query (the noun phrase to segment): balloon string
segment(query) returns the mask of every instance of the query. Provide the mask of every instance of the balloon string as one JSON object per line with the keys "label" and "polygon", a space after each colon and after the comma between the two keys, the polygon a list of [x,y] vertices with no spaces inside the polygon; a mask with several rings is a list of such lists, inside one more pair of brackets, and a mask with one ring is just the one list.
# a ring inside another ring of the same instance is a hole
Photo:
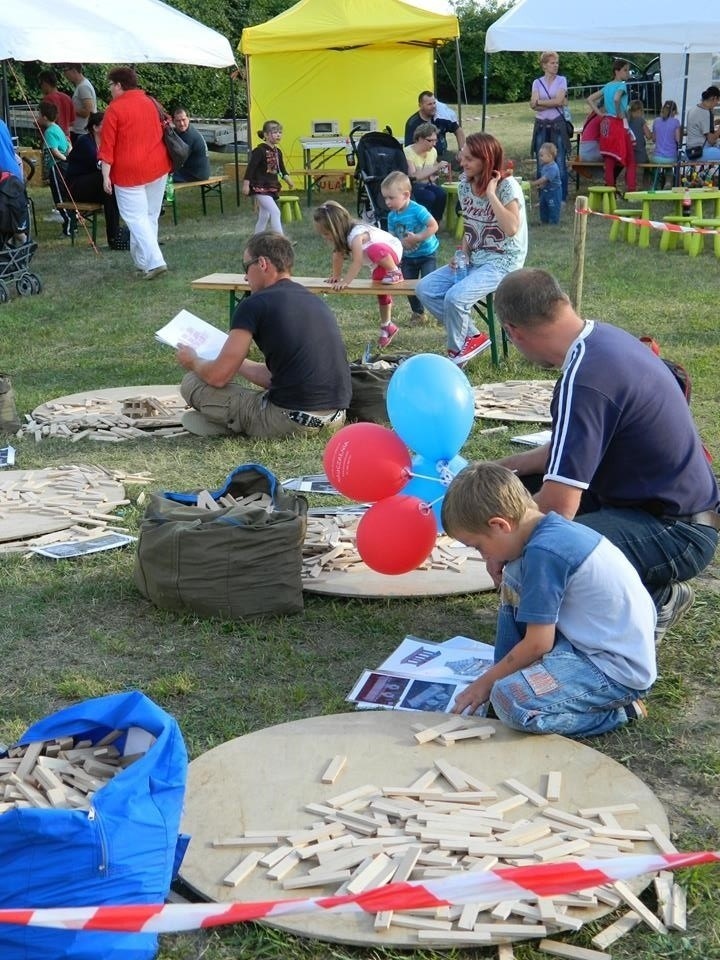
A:
{"label": "balloon string", "polygon": [[444,497],[444,495],[443,495],[429,502],[430,509],[431,508],[435,506],[434,505],[443,501]]}
{"label": "balloon string", "polygon": [[408,471],[408,475],[415,478],[422,479],[443,484],[444,481],[439,478],[420,474],[412,471]]}

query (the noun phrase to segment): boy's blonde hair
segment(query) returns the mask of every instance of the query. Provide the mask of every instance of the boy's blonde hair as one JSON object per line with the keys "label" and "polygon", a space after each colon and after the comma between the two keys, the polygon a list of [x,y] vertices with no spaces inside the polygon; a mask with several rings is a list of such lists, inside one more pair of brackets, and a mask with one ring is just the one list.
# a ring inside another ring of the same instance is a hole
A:
{"label": "boy's blonde hair", "polygon": [[329,238],[333,249],[346,255],[350,252],[347,240],[348,235],[353,226],[358,223],[343,206],[335,201],[329,200],[317,207],[313,213],[313,220],[322,234]]}
{"label": "boy's blonde hair", "polygon": [[534,505],[533,499],[516,474],[495,462],[475,462],[463,469],[452,481],[443,499],[442,512],[442,526],[451,537],[459,532],[484,533],[489,529],[489,520],[495,516],[517,524]]}
{"label": "boy's blonde hair", "polygon": [[552,160],[556,159],[558,151],[557,152],[557,147],[554,143],[550,142],[544,142],[539,146],[538,153],[542,151],[551,156]]}
{"label": "boy's blonde hair", "polygon": [[644,113],[644,105],[641,99],[634,99],[629,102],[628,109],[629,114],[640,114]]}
{"label": "boy's blonde hair", "polygon": [[398,191],[411,193],[412,189],[411,182],[408,176],[403,171],[393,171],[385,177],[381,184],[381,191],[398,189]]}

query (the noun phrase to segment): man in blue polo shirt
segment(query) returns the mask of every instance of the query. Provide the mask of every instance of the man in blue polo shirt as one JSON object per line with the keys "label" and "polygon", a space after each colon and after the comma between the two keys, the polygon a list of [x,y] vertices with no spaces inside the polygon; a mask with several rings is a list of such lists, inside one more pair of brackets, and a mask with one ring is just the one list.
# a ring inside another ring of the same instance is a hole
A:
{"label": "man in blue polo shirt", "polygon": [[684,396],[666,365],[636,338],[618,327],[580,318],[552,275],[539,269],[521,269],[505,277],[495,293],[495,311],[513,344],[530,360],[542,366],[562,370],[551,403],[552,436],[549,444],[499,461],[522,476],[543,512],[555,511],[595,529],[617,545],[634,566],[654,600],[658,613],[656,643],[691,605],[695,596],[688,582],[710,563],[717,545],[720,526],[720,493]]}

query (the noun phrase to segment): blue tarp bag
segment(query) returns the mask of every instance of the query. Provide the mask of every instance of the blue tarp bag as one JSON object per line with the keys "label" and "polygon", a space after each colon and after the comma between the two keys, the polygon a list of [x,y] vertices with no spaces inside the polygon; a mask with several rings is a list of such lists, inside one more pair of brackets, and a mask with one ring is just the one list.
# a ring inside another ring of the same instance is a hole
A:
{"label": "blue tarp bag", "polygon": [[[0,908],[32,908],[157,903],[165,901],[187,840],[178,836],[186,781],[187,753],[177,722],[139,691],[109,695],[72,706],[36,723],[25,732],[18,745],[70,736],[95,743],[115,729],[124,733],[114,744],[122,754],[143,754],[92,795],[90,810],[18,808],[0,815]],[[5,960],[150,960],[157,951],[157,935],[78,931],[0,924],[0,959]]]}

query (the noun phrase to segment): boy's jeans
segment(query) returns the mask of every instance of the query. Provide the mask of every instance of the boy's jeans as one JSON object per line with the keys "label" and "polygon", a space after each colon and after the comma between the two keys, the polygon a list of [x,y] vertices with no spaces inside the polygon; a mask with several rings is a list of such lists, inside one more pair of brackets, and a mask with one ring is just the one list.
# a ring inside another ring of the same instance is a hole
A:
{"label": "boy's jeans", "polygon": [[[498,681],[493,685],[490,700],[498,718],[509,727],[524,732],[564,735],[570,737],[589,737],[609,732],[628,721],[624,706],[647,694],[648,690],[634,690],[608,677],[585,655],[576,649],[558,631],[553,649],[537,662]],[[504,604],[499,613],[495,649],[495,662],[499,661],[521,638],[510,607]]]}

